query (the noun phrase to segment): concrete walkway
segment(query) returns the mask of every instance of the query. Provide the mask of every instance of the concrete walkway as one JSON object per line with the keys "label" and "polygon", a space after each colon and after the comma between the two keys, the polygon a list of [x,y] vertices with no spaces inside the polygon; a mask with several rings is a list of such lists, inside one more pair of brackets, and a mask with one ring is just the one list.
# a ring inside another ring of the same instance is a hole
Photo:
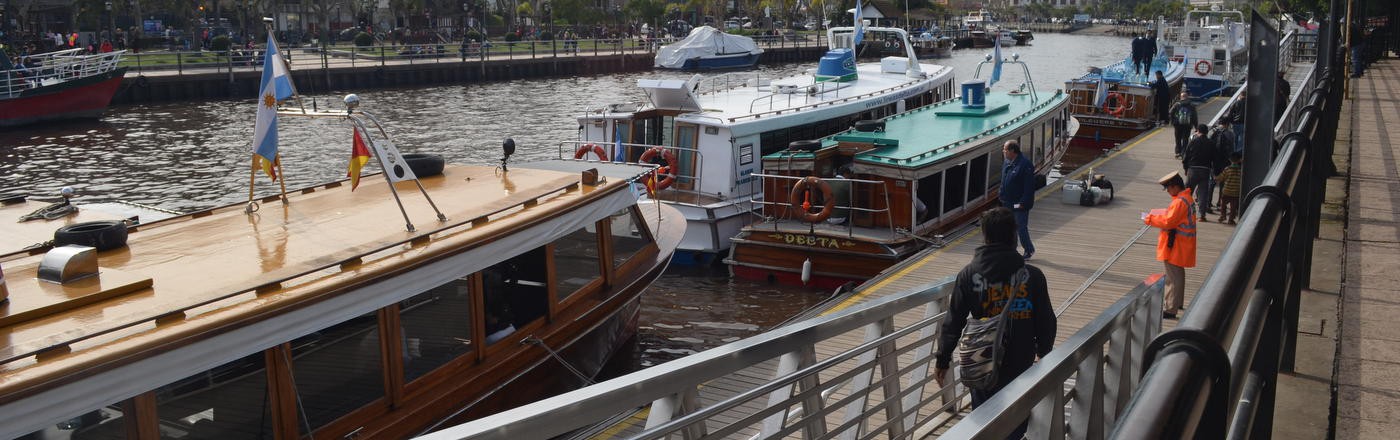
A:
{"label": "concrete walkway", "polygon": [[1351,79],[1343,106],[1334,157],[1340,176],[1329,179],[1319,235],[1316,241],[1311,284],[1302,297],[1295,373],[1281,376],[1275,414],[1274,439],[1390,439],[1400,428],[1400,328],[1395,317],[1400,314],[1400,273],[1394,270],[1400,259],[1400,165],[1400,129],[1386,126],[1400,115],[1400,61],[1389,59],[1374,63],[1363,78]]}

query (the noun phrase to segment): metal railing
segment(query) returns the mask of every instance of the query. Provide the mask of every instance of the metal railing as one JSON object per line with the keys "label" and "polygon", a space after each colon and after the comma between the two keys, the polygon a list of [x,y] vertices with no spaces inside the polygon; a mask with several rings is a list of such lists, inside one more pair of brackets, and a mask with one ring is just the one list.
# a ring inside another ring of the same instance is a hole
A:
{"label": "metal railing", "polygon": [[[659,148],[677,155],[677,161],[682,161],[680,155],[688,155],[694,163],[684,166],[680,163],[668,164],[671,168],[661,175],[657,176],[658,181],[670,177],[674,177],[674,183],[668,188],[658,191],[661,199],[672,202],[687,203],[699,205],[703,204],[704,196],[701,178],[698,174],[704,169],[703,155],[697,148],[690,148],[631,143],[606,143],[590,141],[561,141],[558,147],[558,158],[564,160],[601,161],[656,166],[651,163],[638,162],[637,159],[653,148]],[[605,156],[599,159],[593,151],[594,147],[603,149]],[[638,180],[639,185],[646,183]]]}
{"label": "metal railing", "polygon": [[[853,234],[856,221],[851,216],[858,212],[874,216],[883,214],[891,238],[896,235],[889,194],[884,181],[843,178],[822,178],[823,181],[844,187],[849,205],[834,204],[831,217],[835,218],[844,217],[838,214],[845,213],[846,220],[842,226],[849,235]],[[757,197],[751,200],[750,212],[760,212],[776,231],[779,220],[799,220],[802,214],[801,210],[793,209],[793,201],[775,202],[767,200],[767,197]],[[754,182],[762,189],[773,188],[779,190],[792,187],[805,177],[755,173],[751,175],[757,178]],[[882,200],[885,208],[881,209],[861,206],[855,206],[856,194],[863,194],[877,192],[879,196],[872,197],[871,200]],[[872,188],[869,190],[857,190],[857,186]],[[838,194],[832,194],[833,198],[839,199]],[[757,224],[755,228],[762,228],[763,224]],[[833,187],[833,193],[840,190]]]}
{"label": "metal railing", "polygon": [[[1326,62],[1315,65],[1309,85],[1295,98],[1298,116],[1285,129],[1281,144],[1260,185],[1248,192],[1246,208],[1236,229],[1177,327],[1154,339],[1147,349],[1147,368],[1138,391],[1112,432],[1112,438],[1267,438],[1272,431],[1277,372],[1292,370],[1300,290],[1308,281],[1318,217],[1333,146],[1340,102],[1337,65]],[[1336,38],[1323,38],[1323,54],[1336,53]],[[1245,151],[1268,157],[1266,145],[1252,144]],[[1334,1],[1331,23],[1338,23]],[[1323,34],[1336,35],[1334,29]]]}
{"label": "metal railing", "polygon": [[[674,42],[673,38],[606,38],[602,39],[575,39],[468,42],[360,46],[348,45],[282,47],[281,51],[291,61],[293,70],[312,68],[337,68],[479,61],[635,54],[654,54],[662,45]],[[259,71],[263,49],[245,49],[233,48],[227,51],[150,51],[128,55],[122,64],[139,74],[185,74]],[[762,48],[817,47],[826,45],[823,35],[805,34],[751,37]]]}
{"label": "metal railing", "polygon": [[29,89],[96,75],[113,70],[119,65],[126,52],[120,51],[92,54],[84,54],[82,49],[77,48],[26,56],[15,60],[16,66],[13,70],[0,71],[0,97],[8,97],[20,94]]}

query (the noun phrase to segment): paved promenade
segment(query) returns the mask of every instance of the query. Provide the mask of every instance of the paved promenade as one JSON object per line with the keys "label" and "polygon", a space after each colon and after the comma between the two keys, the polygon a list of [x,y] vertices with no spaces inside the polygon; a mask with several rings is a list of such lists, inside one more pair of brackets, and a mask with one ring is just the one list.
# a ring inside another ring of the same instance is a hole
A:
{"label": "paved promenade", "polygon": [[[1400,273],[1395,270],[1400,260],[1400,128],[1387,126],[1400,118],[1400,61],[1389,59],[1375,63],[1363,77],[1351,81],[1338,135],[1348,134],[1351,142],[1346,201],[1343,267],[1338,318],[1340,332],[1336,346],[1335,397],[1335,439],[1389,439],[1400,429],[1400,326],[1395,319],[1400,313]],[[1339,136],[1338,150],[1342,152],[1342,140]]]}

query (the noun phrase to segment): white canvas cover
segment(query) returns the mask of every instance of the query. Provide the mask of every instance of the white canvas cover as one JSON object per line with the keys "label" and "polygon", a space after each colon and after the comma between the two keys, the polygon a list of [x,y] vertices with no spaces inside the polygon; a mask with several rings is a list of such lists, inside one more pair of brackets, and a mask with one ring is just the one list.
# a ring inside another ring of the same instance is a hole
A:
{"label": "white canvas cover", "polygon": [[686,38],[675,43],[661,47],[655,58],[655,66],[666,68],[681,68],[687,60],[695,58],[746,53],[753,54],[758,54],[763,52],[751,38],[744,36],[727,34],[710,26],[701,26],[693,29]]}

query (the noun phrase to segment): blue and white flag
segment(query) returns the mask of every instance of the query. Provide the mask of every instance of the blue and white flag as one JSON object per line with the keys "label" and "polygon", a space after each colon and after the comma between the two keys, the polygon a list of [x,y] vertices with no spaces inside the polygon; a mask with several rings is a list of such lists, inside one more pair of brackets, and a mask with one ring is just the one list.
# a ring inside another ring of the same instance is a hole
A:
{"label": "blue and white flag", "polygon": [[625,151],[622,140],[620,126],[615,126],[614,131],[615,136],[615,141],[613,157],[613,162],[624,162],[626,158]]}
{"label": "blue and white flag", "polygon": [[1108,93],[1106,81],[1101,76],[1096,87],[1095,98],[1095,107],[1103,107],[1107,97]]}
{"label": "blue and white flag", "polygon": [[260,85],[256,117],[253,147],[254,151],[253,166],[261,169],[275,181],[278,177],[275,172],[278,150],[277,117],[276,112],[278,103],[295,95],[295,90],[286,64],[280,56],[274,37],[269,33],[263,66],[263,73]]}
{"label": "blue and white flag", "polygon": [[856,3],[854,13],[854,29],[853,46],[857,46],[862,42],[863,36],[862,13],[863,7],[860,0],[856,0]]}
{"label": "blue and white flag", "polygon": [[999,35],[993,35],[994,43],[994,65],[988,85],[990,87],[1000,80],[1002,69],[1002,64],[1003,62],[1000,49],[1000,39]]}

